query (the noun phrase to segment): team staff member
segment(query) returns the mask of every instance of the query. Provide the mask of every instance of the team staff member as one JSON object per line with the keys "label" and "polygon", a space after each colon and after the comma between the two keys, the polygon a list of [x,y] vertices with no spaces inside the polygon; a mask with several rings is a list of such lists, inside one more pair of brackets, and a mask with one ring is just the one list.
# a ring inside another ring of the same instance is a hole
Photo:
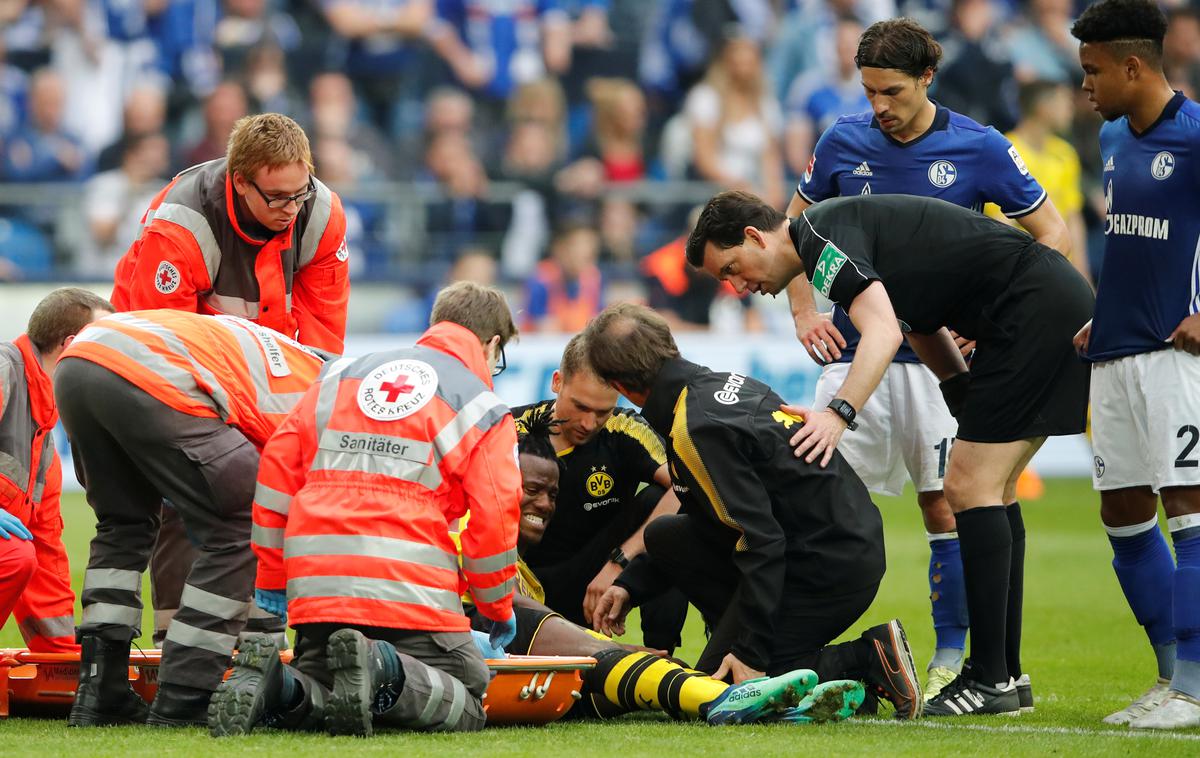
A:
{"label": "team staff member", "polygon": [[61,462],[54,446],[52,431],[58,418],[51,382],[59,356],[80,330],[95,319],[112,312],[110,303],[84,289],[65,288],[52,291],[33,309],[26,332],[13,341],[0,343],[0,538],[0,627],[13,614],[28,647],[35,652],[79,652],[74,639],[74,601],[68,557],[62,541],[63,524],[60,511]]}
{"label": "team staff member", "polygon": [[[876,22],[861,35],[855,59],[872,111],[840,117],[822,136],[786,213],[794,218],[812,204],[830,197],[866,194],[905,194],[934,197],[977,211],[993,202],[1043,244],[1067,253],[1069,242],[1067,226],[1012,144],[994,129],[936,104],[928,96],[943,50],[928,31],[909,18]],[[959,544],[954,517],[943,491],[943,479],[956,425],[938,390],[936,378],[903,343],[868,402],[859,409],[857,432],[841,441],[840,451],[872,492],[900,496],[906,471],[914,484],[930,547],[929,578],[936,644],[929,668],[926,699],[933,697],[962,667],[968,623]],[[812,358],[822,366],[813,406],[827,406],[844,382],[858,345],[858,334],[843,308],[834,307],[832,320],[817,314],[809,282],[796,278],[788,288],[798,335]],[[1032,695],[1024,676],[1022,690],[1032,708]],[[1009,511],[1019,515],[1019,505]]]}
{"label": "team staff member", "polygon": [[[1200,385],[1200,216],[1200,105],[1171,90],[1162,70],[1163,44],[1167,23],[1157,5],[1145,0],[1103,0],[1088,7],[1071,30],[1079,40],[1084,89],[1106,122],[1099,132],[1107,212],[1105,257],[1098,285],[1095,318],[1077,336],[1076,345],[1092,364],[1091,400],[1095,465],[1092,482],[1101,495],[1101,516],[1114,552],[1113,567],[1136,619],[1144,627],[1157,657],[1159,681],[1147,694],[1104,720],[1140,728],[1174,729],[1200,725]],[[1178,561],[1173,562],[1156,520],[1160,497]]]}
{"label": "team staff member", "polygon": [[233,127],[225,157],[185,169],[155,197],[145,215],[141,232],[116,267],[113,303],[120,310],[167,308],[209,314],[225,314],[246,318],[313,347],[339,354],[343,352],[349,284],[344,215],[340,198],[314,176],[309,140],[297,123],[282,114],[272,113],[243,117]]}
{"label": "team staff member", "polygon": [[[312,157],[306,134],[291,118],[278,114],[262,114],[239,119],[230,136],[226,157],[185,169],[155,197],[145,216],[141,232],[116,267],[113,302],[120,311],[163,308],[247,318],[308,345],[340,355],[343,351],[349,285],[344,215],[339,197],[312,175]],[[166,505],[151,565],[156,644],[160,643],[179,605],[184,580],[196,556],[174,509]],[[255,607],[251,612],[251,628],[271,628]]]}
{"label": "team staff member", "polygon": [[[519,426],[534,415],[550,411],[559,422],[551,439],[565,469],[561,478],[555,519],[545,526],[545,535],[526,555],[527,563],[542,580],[546,604],[577,625],[588,626],[596,602],[630,560],[645,551],[642,535],[646,524],[658,516],[677,512],[680,503],[671,490],[662,440],[634,410],[617,408],[617,393],[590,370],[581,336],[577,335],[566,345],[558,368],[552,375],[551,388],[557,397],[513,410]],[[680,644],[680,634],[686,616],[687,602],[678,592],[670,592],[642,609],[643,644],[656,649],[672,650]]]}
{"label": "team staff member", "polygon": [[696,668],[738,683],[799,668],[812,668],[822,680],[850,678],[865,681],[895,705],[898,717],[915,719],[922,711],[920,687],[901,625],[897,620],[867,630],[857,641],[828,645],[861,617],[875,597],[885,568],[882,521],[863,484],[840,455],[831,455],[828,468],[795,458],[787,441],[798,419],[779,410],[782,400],[764,384],[738,374],[714,372],[681,358],[665,319],[643,306],[620,304],[609,307],[584,330],[589,362],[597,374],[643,411],[646,419],[669,442],[668,457],[674,488],[683,503],[682,513],[657,519],[646,528],[647,553],[628,567],[599,602],[592,623],[601,631],[619,630],[625,613],[668,583],[678,586],[703,615],[713,631]]}
{"label": "team staff member", "polygon": [[74,453],[77,472],[98,519],[82,593],[80,680],[69,723],[78,727],[144,719],[145,703],[128,687],[129,642],[141,632],[141,578],[157,535],[160,504],[164,496],[172,502],[199,551],[182,592],[181,608],[166,632],[157,694],[146,722],[159,727],[203,723],[208,700],[223,675],[249,609],[255,562],[250,547],[251,509],[260,448],[315,379],[323,362],[313,351],[284,336],[243,319],[161,310],[114,314],[91,324],[67,347],[55,375],[55,394]]}
{"label": "team staff member", "polygon": [[[944,487],[960,538],[970,623],[972,672],[961,674],[926,705],[927,716],[1018,712],[1019,652],[1023,585],[1024,527],[1018,514],[1011,513],[1017,477],[1047,436],[1081,433],[1087,406],[1087,370],[1070,348],[1071,337],[1091,316],[1094,300],[1089,286],[1065,258],[1016,229],[978,213],[939,200],[899,195],[867,195],[825,200],[791,220],[748,193],[726,192],[711,199],[689,241],[688,260],[738,289],[773,295],[807,272],[817,290],[846,309],[862,336],[858,351],[834,400],[825,409],[791,409],[806,420],[793,439],[797,456],[827,464],[847,428],[854,435],[856,413],[876,389],[904,334],[936,376],[959,428]],[[978,344],[969,372],[948,329]]]}
{"label": "team staff member", "polygon": [[[521,483],[516,454],[516,432],[509,409],[491,390],[506,344],[518,333],[503,295],[498,289],[461,281],[441,291],[432,307],[431,326],[414,347],[337,360],[308,392],[265,449],[255,497],[253,546],[259,558],[256,602],[269,610],[286,612],[296,633],[296,655],[277,691],[261,692],[253,671],[278,652],[266,636],[240,649],[236,668],[251,669],[250,675],[236,675],[214,700],[208,721],[213,735],[245,733],[256,723],[270,696],[285,705],[285,723],[297,727],[321,718],[332,733],[370,736],[376,723],[419,729],[474,732],[486,722],[481,701],[490,672],[472,638],[460,598],[464,585],[489,625],[492,644],[503,648],[517,631],[512,610]],[[471,517],[461,536],[462,564],[448,528],[469,510]]]}

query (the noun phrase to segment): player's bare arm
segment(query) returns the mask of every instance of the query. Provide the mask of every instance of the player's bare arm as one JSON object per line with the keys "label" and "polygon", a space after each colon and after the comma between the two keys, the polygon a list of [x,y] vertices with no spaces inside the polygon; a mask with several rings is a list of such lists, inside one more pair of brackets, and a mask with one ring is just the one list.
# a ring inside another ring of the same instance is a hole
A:
{"label": "player's bare arm", "polygon": [[1181,350],[1193,355],[1200,355],[1200,313],[1190,315],[1182,321],[1169,337],[1170,342],[1177,350]]}
{"label": "player's bare arm", "polygon": [[[841,349],[846,346],[846,340],[828,316],[818,312],[808,277],[802,272],[788,284],[786,290],[798,338],[811,358],[820,366],[841,359]],[[796,191],[786,210],[788,217],[798,217],[810,204]]]}
{"label": "player's bare arm", "polygon": [[[844,382],[836,397],[845,400],[856,409],[861,408],[878,385],[900,345],[902,337],[891,302],[881,282],[874,281],[855,297],[848,310],[852,322],[862,335],[860,345]],[[810,463],[820,458],[822,467],[827,465],[848,423],[830,408],[819,411],[784,405],[783,411],[804,417],[806,424],[790,439],[797,457],[803,456]]]}
{"label": "player's bare arm", "polygon": [[1092,320],[1089,320],[1077,333],[1073,339],[1073,346],[1078,354],[1083,355],[1086,353],[1090,339]]}
{"label": "player's bare arm", "polygon": [[1066,223],[1052,201],[1047,197],[1041,206],[1035,211],[1017,219],[1018,223],[1032,236],[1040,243],[1058,251],[1069,259],[1072,253],[1071,234]]}
{"label": "player's bare arm", "polygon": [[926,366],[942,381],[966,372],[968,369],[958,348],[956,338],[952,338],[950,330],[943,328],[934,334],[922,334],[910,333],[906,336],[911,347]]}

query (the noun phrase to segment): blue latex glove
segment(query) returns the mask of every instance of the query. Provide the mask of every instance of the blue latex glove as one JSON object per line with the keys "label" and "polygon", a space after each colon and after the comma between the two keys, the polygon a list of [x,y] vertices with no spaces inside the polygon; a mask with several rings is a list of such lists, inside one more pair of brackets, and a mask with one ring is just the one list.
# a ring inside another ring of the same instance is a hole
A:
{"label": "blue latex glove", "polygon": [[6,540],[10,540],[10,535],[14,535],[23,540],[32,540],[32,535],[23,523],[14,515],[7,511],[0,509],[0,535]]}
{"label": "blue latex glove", "polygon": [[516,624],[515,615],[510,615],[508,619],[504,621],[499,621],[489,620],[490,625],[489,634],[489,640],[492,647],[503,649],[507,647],[515,638],[517,629]]}
{"label": "blue latex glove", "polygon": [[502,659],[508,656],[502,647],[492,647],[489,635],[483,632],[475,630],[471,630],[471,634],[474,641],[482,656],[486,659]]}
{"label": "blue latex glove", "polygon": [[282,590],[269,590],[255,589],[255,603],[259,608],[280,618],[286,623],[287,619],[287,601],[286,592]]}

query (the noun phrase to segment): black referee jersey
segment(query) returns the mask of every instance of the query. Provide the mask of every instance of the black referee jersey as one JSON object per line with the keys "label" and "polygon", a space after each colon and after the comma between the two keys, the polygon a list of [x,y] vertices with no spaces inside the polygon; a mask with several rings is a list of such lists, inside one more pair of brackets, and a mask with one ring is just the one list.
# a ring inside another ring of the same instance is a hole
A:
{"label": "black referee jersey", "polygon": [[[795,457],[788,441],[802,422],[778,410],[783,400],[762,382],[734,373],[715,372],[681,358],[667,362],[650,392],[642,415],[667,441],[668,466],[684,513],[712,531],[715,540],[729,546],[738,575],[737,608],[743,629],[732,650],[744,661],[770,661],[775,613],[785,592],[821,597],[844,594],[879,583],[885,568],[882,520],[864,485],[837,452],[825,469]],[[648,561],[638,560],[617,580],[636,597],[654,594],[655,575]]]}

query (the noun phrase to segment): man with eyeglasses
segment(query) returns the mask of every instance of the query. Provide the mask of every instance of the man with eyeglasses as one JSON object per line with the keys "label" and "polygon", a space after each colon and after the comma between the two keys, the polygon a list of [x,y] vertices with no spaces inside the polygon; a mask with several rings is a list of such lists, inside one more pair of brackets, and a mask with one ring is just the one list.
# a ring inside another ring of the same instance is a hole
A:
{"label": "man with eyeglasses", "polygon": [[338,354],[343,352],[349,286],[344,214],[339,197],[313,175],[309,140],[297,122],[280,114],[269,113],[246,117],[235,123],[225,157],[185,169],[155,197],[144,218],[141,232],[117,266],[112,301],[119,310],[166,308],[243,317],[294,338],[304,344]]}
{"label": "man with eyeglasses", "polygon": [[[349,284],[344,215],[339,197],[313,176],[309,140],[298,124],[284,115],[269,113],[239,119],[230,136],[226,157],[185,169],[155,197],[145,215],[140,233],[116,268],[112,302],[119,311],[165,308],[207,314],[226,314],[245,318],[313,347],[341,355],[343,351]],[[184,581],[197,556],[174,509],[164,506],[159,539],[151,563],[156,644],[161,644],[179,604]],[[248,630],[283,632],[282,623],[253,609]]]}

